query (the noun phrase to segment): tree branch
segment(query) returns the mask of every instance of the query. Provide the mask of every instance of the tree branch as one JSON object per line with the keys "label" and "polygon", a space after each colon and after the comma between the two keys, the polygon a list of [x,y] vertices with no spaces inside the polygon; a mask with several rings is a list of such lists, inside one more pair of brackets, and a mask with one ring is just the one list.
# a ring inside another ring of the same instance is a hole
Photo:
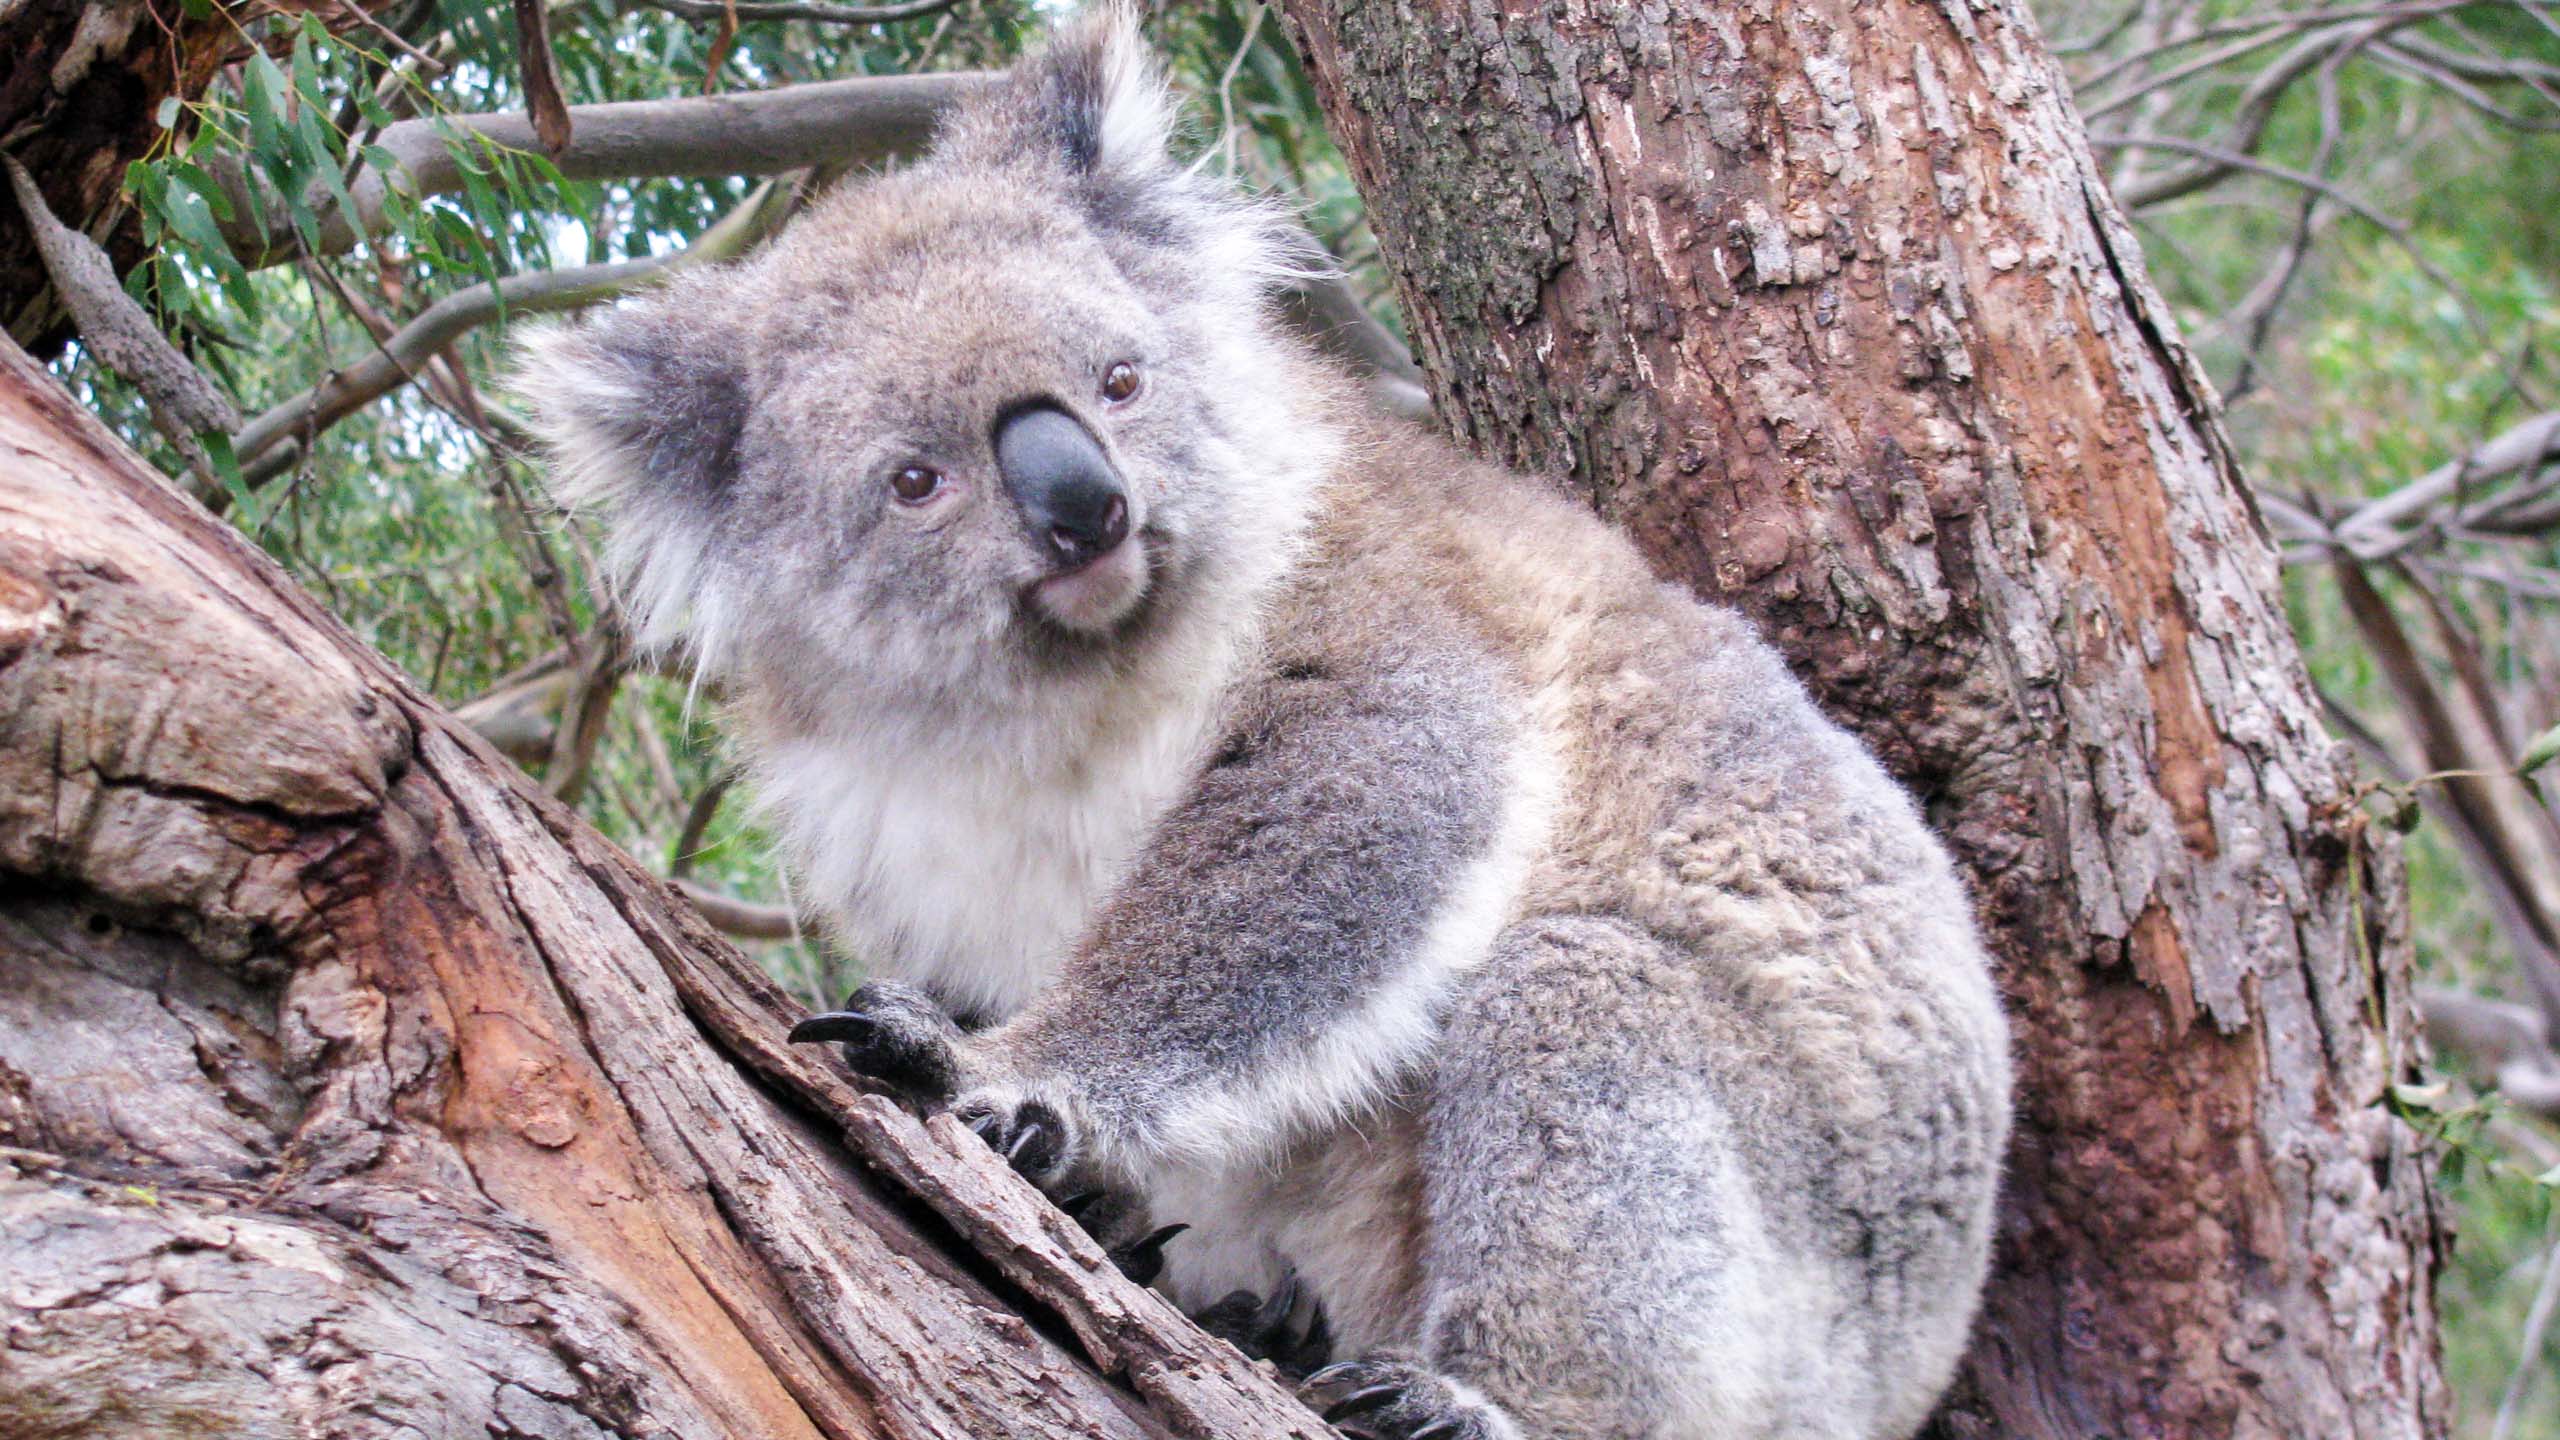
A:
{"label": "tree branch", "polygon": [[639,5],[691,20],[718,21],[732,15],[739,22],[763,20],[803,20],[827,24],[860,25],[883,24],[931,15],[952,8],[959,0],[910,0],[906,3],[881,6],[847,6],[803,0],[740,0],[732,6],[720,0],[633,0]]}
{"label": "tree branch", "polygon": [[[768,91],[571,107],[572,141],[551,160],[570,181],[676,176],[768,175],[809,166],[870,164],[920,150],[945,106],[990,80],[977,72],[869,77],[801,84]],[[408,119],[385,127],[374,142],[394,157],[389,173],[367,167],[348,182],[358,212],[350,218],[316,193],[321,254],[339,254],[383,227],[385,202],[395,193],[417,198],[461,190],[467,173],[457,151],[484,145],[533,152],[540,143],[525,115],[506,113]],[[252,268],[280,263],[302,253],[301,243],[272,195],[251,199],[249,179],[235,167],[220,175],[235,217],[223,227],[224,237],[241,261]]]}
{"label": "tree branch", "polygon": [[2431,1046],[2458,1053],[2472,1062],[2478,1074],[2519,1108],[2560,1120],[2560,1055],[2552,1049],[2550,1029],[2542,1015],[2533,1008],[2442,987],[2420,986],[2417,997]]}
{"label": "tree branch", "polygon": [[676,877],[667,882],[694,905],[714,927],[732,938],[772,942],[796,939],[804,932],[795,912],[786,906],[757,904],[733,897],[687,879]]}
{"label": "tree branch", "polygon": [[241,430],[232,441],[244,481],[254,487],[281,472],[292,461],[281,441],[304,441],[413,378],[426,361],[474,329],[506,312],[539,313],[580,308],[630,292],[687,266],[714,263],[742,252],[771,230],[785,212],[786,188],[769,182],[684,249],[670,254],[506,277],[440,298],[360,361],[300,395],[269,408]]}

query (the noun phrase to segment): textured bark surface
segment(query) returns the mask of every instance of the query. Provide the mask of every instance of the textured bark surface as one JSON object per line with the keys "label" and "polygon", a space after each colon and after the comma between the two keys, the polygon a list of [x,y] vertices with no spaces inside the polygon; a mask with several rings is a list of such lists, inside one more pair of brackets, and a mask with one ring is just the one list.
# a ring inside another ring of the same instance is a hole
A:
{"label": "textured bark surface", "polygon": [[316,609],[262,555],[151,473],[22,354],[0,345],[0,1434],[15,1440],[172,1436],[693,1437],[1313,1437],[1330,1434],[1264,1373],[1119,1276],[1098,1248],[963,1128],[853,1093],[819,1055],[782,1046],[782,996],[684,906]]}
{"label": "textured bark surface", "polygon": [[[36,178],[54,215],[105,246],[120,275],[141,258],[138,213],[120,202],[119,191],[129,163],[142,158],[161,135],[155,113],[164,97],[199,95],[237,39],[236,21],[209,11],[198,18],[176,3],[153,5],[147,0],[23,0],[0,8],[0,141]],[[69,336],[68,315],[50,295],[47,276],[14,201],[0,195],[0,321],[20,343],[47,353]]]}
{"label": "textured bark surface", "polygon": [[1973,874],[2019,1029],[2022,1107],[1999,1267],[1965,1379],[1938,1426],[1951,1436],[2429,1436],[2444,1426],[2430,1290],[2436,1238],[2423,1145],[2376,1106],[2416,1052],[2395,861],[2361,839],[2341,754],[2324,732],[2278,597],[2272,553],[2230,459],[2213,396],[2180,341],[2092,161],[2062,80],[2018,0],[1767,4],[1284,0],[1390,261],[1445,424],[1488,456],[1563,478],[1639,539],[1664,573],[1756,616],[1822,698],[1917,789]]}

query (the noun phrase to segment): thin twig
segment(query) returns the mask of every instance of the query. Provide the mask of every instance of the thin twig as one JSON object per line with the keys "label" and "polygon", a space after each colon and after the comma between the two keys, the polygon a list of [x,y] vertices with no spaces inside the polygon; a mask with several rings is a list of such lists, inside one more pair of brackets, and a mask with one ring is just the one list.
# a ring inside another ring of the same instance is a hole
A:
{"label": "thin twig", "polygon": [[2517,1367],[2505,1390],[2492,1427],[2491,1440],[2509,1440],[2523,1399],[2542,1368],[2542,1350],[2555,1310],[2560,1310],[2560,1234],[2550,1239],[2541,1276],[2520,1341]]}

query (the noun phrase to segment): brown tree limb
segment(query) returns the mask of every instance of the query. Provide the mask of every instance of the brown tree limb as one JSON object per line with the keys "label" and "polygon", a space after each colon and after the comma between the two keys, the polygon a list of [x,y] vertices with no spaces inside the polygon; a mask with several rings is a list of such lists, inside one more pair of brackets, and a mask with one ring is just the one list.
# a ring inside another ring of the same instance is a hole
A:
{"label": "brown tree limb", "polygon": [[778,941],[800,938],[804,930],[795,912],[788,906],[755,904],[676,876],[668,883],[697,908],[708,922],[725,935],[743,940]]}
{"label": "brown tree limb", "polygon": [[560,86],[543,0],[513,0],[513,12],[518,35],[519,81],[527,102],[527,119],[545,154],[556,157],[568,147],[573,135],[573,116]]}
{"label": "brown tree limb", "polygon": [[583,308],[654,283],[679,270],[736,256],[765,236],[780,222],[788,202],[787,188],[767,182],[684,249],[668,254],[504,277],[442,297],[346,369],[333,372],[313,388],[268,408],[231,438],[244,482],[255,488],[280,473],[293,461],[287,445],[305,446],[317,434],[415,378],[425,364],[473,330],[506,314],[538,314]]}
{"label": "brown tree limb", "polygon": [[646,7],[691,20],[717,21],[727,17],[739,22],[769,20],[799,20],[838,25],[875,25],[929,16],[952,8],[959,0],[909,0],[900,4],[873,6],[850,6],[815,2],[811,0],[701,0],[635,0]]}
{"label": "brown tree limb", "polygon": [[[322,613],[241,537],[153,475],[22,355],[0,350],[0,682],[0,1138],[12,1176],[0,1181],[9,1286],[0,1291],[0,1432],[136,1437],[191,1431],[323,1433],[340,1427],[581,1437],[1140,1436],[1319,1437],[1329,1433],[1262,1372],[1117,1275],[1099,1248],[966,1132],[854,1093],[829,1057],[783,1044],[783,996],[695,915]],[[956,1256],[913,1221],[917,1200],[966,1240]],[[168,1298],[136,1329],[135,1286]],[[1059,1316],[1065,1344],[1020,1311]]]}
{"label": "brown tree limb", "polygon": [[2478,1076],[2515,1105],[2547,1118],[2560,1119],[2560,1054],[2552,1046],[2552,1028],[2540,1010],[2438,986],[2427,986],[2416,992],[2432,1048],[2469,1060]]}
{"label": "brown tree limb", "polygon": [[[952,99],[988,81],[974,72],[870,77],[799,84],[768,91],[571,106],[574,139],[551,160],[571,180],[688,176],[770,175],[806,167],[868,164],[921,149],[941,111]],[[389,170],[361,169],[349,183],[357,214],[348,217],[317,194],[321,254],[339,254],[384,224],[385,204],[394,193],[419,198],[462,189],[465,172],[454,146],[534,150],[540,142],[525,116],[511,113],[411,118],[386,126],[374,142],[393,156]],[[251,204],[247,179],[235,170],[221,177],[232,195],[234,217],[222,231],[242,263],[255,267],[285,262],[303,251],[279,204]]]}

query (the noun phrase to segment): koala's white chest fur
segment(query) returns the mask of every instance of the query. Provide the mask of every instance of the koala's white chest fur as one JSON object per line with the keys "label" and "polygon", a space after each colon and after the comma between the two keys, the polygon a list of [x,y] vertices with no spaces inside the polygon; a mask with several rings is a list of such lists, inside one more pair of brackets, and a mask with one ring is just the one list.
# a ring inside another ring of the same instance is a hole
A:
{"label": "koala's white chest fur", "polygon": [[1101,900],[1193,773],[1214,715],[1211,704],[1166,705],[1110,725],[1110,741],[1061,752],[869,745],[814,739],[777,744],[760,761],[758,788],[797,863],[794,867],[855,958],[873,972],[926,984],[956,1008],[993,1020],[1016,1010],[1048,981]]}

